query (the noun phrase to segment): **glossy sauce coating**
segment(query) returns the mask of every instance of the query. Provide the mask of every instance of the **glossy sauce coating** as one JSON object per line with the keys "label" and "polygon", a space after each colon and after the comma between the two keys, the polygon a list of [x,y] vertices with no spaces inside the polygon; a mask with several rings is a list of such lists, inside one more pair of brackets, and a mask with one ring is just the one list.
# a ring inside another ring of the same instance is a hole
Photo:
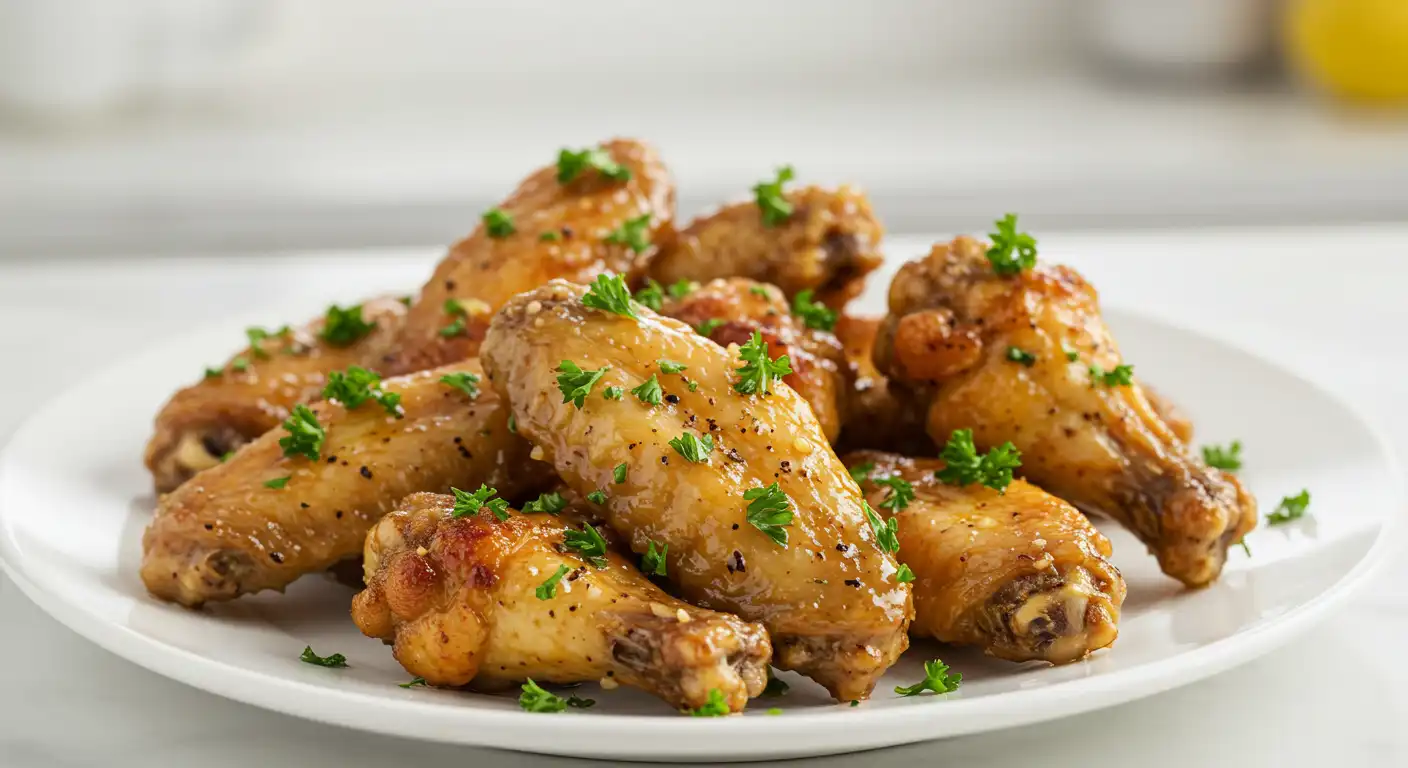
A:
{"label": "glossy sauce coating", "polygon": [[874,341],[883,319],[844,314],[838,318],[834,333],[841,344],[849,371],[850,391],[846,394],[838,451],[866,449],[883,449],[911,455],[935,455],[938,450],[925,431],[923,402],[902,386],[894,385],[879,371],[873,360]]}

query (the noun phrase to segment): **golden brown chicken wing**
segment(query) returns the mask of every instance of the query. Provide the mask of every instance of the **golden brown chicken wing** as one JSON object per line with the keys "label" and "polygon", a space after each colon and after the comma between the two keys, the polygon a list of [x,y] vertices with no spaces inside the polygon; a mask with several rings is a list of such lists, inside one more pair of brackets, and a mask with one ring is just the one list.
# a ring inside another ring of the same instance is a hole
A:
{"label": "golden brown chicken wing", "polygon": [[942,445],[956,429],[970,429],[980,451],[1010,440],[1022,452],[1022,474],[1031,481],[1086,510],[1106,513],[1135,531],[1157,557],[1164,572],[1193,587],[1207,584],[1219,575],[1227,550],[1256,524],[1255,501],[1234,478],[1206,466],[1194,456],[1150,404],[1101,319],[1095,291],[1073,269],[1041,265],[1006,276],[996,273],[983,243],[962,236],[901,269],[890,288],[890,314],[877,342],[876,359],[883,372],[916,388],[927,403],[928,434]]}
{"label": "golden brown chicken wing", "polygon": [[154,434],[146,447],[145,460],[159,493],[172,491],[196,473],[220,463],[222,457],[281,424],[295,404],[309,402],[322,392],[328,372],[354,366],[373,367],[389,351],[404,318],[405,304],[394,298],[378,298],[348,308],[332,307],[324,316],[299,329],[249,330],[252,345],[240,351],[220,369],[210,369],[203,380],[176,392],[157,415]]}
{"label": "golden brown chicken wing", "polygon": [[303,574],[319,571],[360,553],[366,530],[409,492],[490,485],[506,496],[531,491],[550,482],[550,468],[529,458],[529,444],[509,431],[507,410],[497,395],[485,386],[471,398],[472,381],[461,379],[461,388],[444,382],[442,377],[481,374],[476,360],[382,382],[382,392],[399,395],[399,418],[371,400],[352,409],[327,401],[297,408],[285,427],[276,428],[240,449],[229,461],[216,466],[162,498],[145,535],[141,576],[151,594],[192,607],[267,589],[280,590]]}
{"label": "golden brown chicken wing", "polygon": [[867,478],[862,484],[872,507],[898,522],[899,559],[912,569],[915,612],[910,634],[981,648],[990,655],[1015,661],[1040,660],[1058,664],[1077,660],[1114,642],[1126,583],[1108,559],[1110,544],[1074,507],[1021,480],[1012,481],[1002,492],[977,484],[960,487],[941,482],[934,474],[946,464],[936,459],[912,459],[880,452],[859,452],[843,457],[848,465]]}
{"label": "golden brown chicken wing", "polygon": [[790,387],[775,378],[781,369],[761,345],[727,350],[697,335],[691,327],[626,300],[624,285],[603,279],[584,301],[585,288],[558,281],[514,298],[494,319],[484,345],[483,360],[494,386],[509,397],[519,429],[568,484],[583,495],[597,494],[607,519],[639,555],[656,546],[667,547],[668,574],[690,602],[764,623],[771,635],[777,667],[802,671],[841,699],[863,698],[907,645],[905,631],[911,610],[907,586],[896,581],[897,563],[877,545],[878,537],[865,515],[859,490],[830,449],[809,406]]}
{"label": "golden brown chicken wing", "polygon": [[703,282],[722,277],[745,277],[777,285],[790,297],[810,288],[820,302],[838,308],[862,291],[865,276],[883,262],[879,247],[884,232],[865,195],[855,188],[844,186],[834,189],[808,187],[785,193],[782,198],[786,212],[783,219],[770,225],[761,206],[753,202],[733,204],[698,219],[666,241],[648,269],[650,276],[667,286],[681,280]]}
{"label": "golden brown chicken wing", "polygon": [[409,314],[394,354],[385,365],[385,373],[399,374],[475,357],[492,313],[512,296],[558,277],[583,283],[604,272],[637,275],[654,251],[654,244],[673,230],[674,191],[665,166],[652,146],[634,140],[618,139],[602,145],[593,165],[565,157],[532,173],[497,209],[504,218],[489,218],[468,237],[453,246],[424,287]]}
{"label": "golden brown chicken wing", "polygon": [[599,680],[642,688],[677,707],[698,709],[720,694],[731,712],[742,711],[749,698],[759,695],[766,684],[770,646],[763,627],[730,615],[697,608],[665,594],[628,561],[595,540],[593,528],[574,527],[548,513],[522,514],[503,508],[501,521],[487,508],[455,517],[455,497],[423,493],[410,496],[370,531],[366,543],[367,588],[353,600],[352,617],[364,634],[393,643],[395,656],[407,671],[433,685],[496,689],[530,678],[538,682],[569,683]]}
{"label": "golden brown chicken wing", "polygon": [[842,315],[835,324],[835,335],[842,345],[851,375],[851,388],[845,398],[839,451],[870,449],[884,450],[909,455],[936,455],[937,449],[924,428],[924,408],[912,392],[902,387],[893,387],[873,363],[873,347],[882,319]]}

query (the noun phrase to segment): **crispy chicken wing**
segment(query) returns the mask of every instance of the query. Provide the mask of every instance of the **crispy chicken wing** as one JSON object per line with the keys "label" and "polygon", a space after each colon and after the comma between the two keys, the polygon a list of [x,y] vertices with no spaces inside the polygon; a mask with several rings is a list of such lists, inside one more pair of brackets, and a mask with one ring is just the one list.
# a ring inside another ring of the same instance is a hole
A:
{"label": "crispy chicken wing", "polygon": [[303,327],[256,338],[259,346],[244,348],[220,369],[212,369],[202,381],[177,391],[156,417],[155,431],[146,448],[145,463],[153,475],[157,492],[171,492],[199,471],[219,464],[222,457],[280,424],[294,405],[317,399],[326,382],[326,373],[353,365],[372,367],[389,351],[404,318],[405,306],[395,298],[378,298],[360,305],[359,321],[373,327],[358,326],[359,333],[334,333],[331,339],[323,337],[327,318],[321,317]]}
{"label": "crispy chicken wing", "polygon": [[846,394],[839,450],[879,449],[910,455],[935,455],[938,451],[924,429],[924,408],[912,392],[902,387],[893,387],[873,363],[873,347],[882,319],[842,315],[835,326],[835,335],[842,345],[849,370],[850,391]]}
{"label": "crispy chicken wing", "polygon": [[832,334],[808,328],[791,314],[786,298],[777,287],[742,278],[714,280],[679,298],[669,297],[664,300],[662,313],[699,328],[708,322],[709,338],[722,346],[747,343],[754,331],[759,331],[775,353],[788,355],[793,371],[783,380],[810,404],[828,440],[833,443],[840,434],[846,396],[852,388],[851,374],[839,342]]}
{"label": "crispy chicken wing", "polygon": [[[850,467],[871,467],[863,487],[873,508],[898,521],[899,558],[913,569],[915,617],[910,629],[912,635],[932,637],[944,642],[977,646],[994,656],[1015,661],[1040,660],[1058,664],[1074,661],[1115,641],[1119,612],[1126,586],[1118,570],[1108,562],[1110,543],[1072,506],[1024,481],[1014,480],[1002,493],[980,485],[957,487],[939,482],[934,473],[946,466],[941,460],[908,458],[880,452],[858,452],[844,457]],[[896,510],[895,489],[874,481],[895,478],[911,483],[913,498]]]}
{"label": "crispy chicken wing", "polygon": [[954,430],[970,428],[980,451],[1010,441],[1022,452],[1022,474],[1031,481],[1086,510],[1108,514],[1135,531],[1157,557],[1164,572],[1191,586],[1206,585],[1221,572],[1227,549],[1256,525],[1255,501],[1234,478],[1202,464],[1159,416],[1137,382],[1131,379],[1100,315],[1095,291],[1073,269],[1040,265],[1007,278],[996,274],[981,242],[962,236],[902,268],[890,287],[890,314],[877,342],[876,360],[884,372],[915,387],[928,404],[926,423],[930,436],[942,445]]}
{"label": "crispy chicken wing", "polygon": [[474,399],[439,380],[448,373],[481,373],[476,360],[383,382],[383,391],[400,394],[402,418],[393,417],[371,400],[352,410],[332,402],[319,402],[310,407],[326,434],[316,461],[302,455],[286,456],[279,442],[291,434],[279,427],[240,449],[230,460],[216,466],[162,498],[145,535],[141,575],[151,594],[192,607],[267,589],[280,590],[300,576],[328,568],[340,560],[360,553],[366,530],[406,494],[429,489],[474,488],[485,482],[507,497],[551,482],[550,468],[529,458],[529,444],[509,432],[507,410],[494,392],[485,386]]}
{"label": "crispy chicken wing", "polygon": [[[604,516],[638,554],[647,552],[652,542],[668,547],[668,573],[686,600],[764,623],[771,636],[777,666],[810,675],[839,699],[863,698],[908,644],[905,632],[911,612],[908,586],[897,582],[897,562],[877,547],[877,538],[863,513],[860,491],[830,448],[810,408],[785,382],[767,381],[767,394],[741,394],[734,389],[739,356],[697,335],[689,326],[636,305],[634,318],[586,307],[583,287],[558,281],[515,298],[495,317],[484,346],[483,361],[495,387],[509,398],[519,429],[571,487],[584,494],[603,492]],[[563,368],[567,391],[581,395],[581,406],[564,400],[554,379]],[[652,377],[660,383],[662,397],[641,399]],[[596,379],[583,387],[574,367]]]}
{"label": "crispy chicken wing", "polygon": [[844,186],[834,189],[807,187],[785,193],[785,199],[793,210],[786,220],[774,226],[766,225],[758,205],[752,202],[732,204],[696,220],[664,243],[649,269],[651,277],[668,286],[682,279],[701,282],[723,277],[746,277],[777,285],[790,297],[805,289],[813,289],[818,300],[837,308],[861,292],[865,276],[883,262],[878,249],[884,232],[865,195],[855,188]]}
{"label": "crispy chicken wing", "polygon": [[559,182],[559,165],[550,165],[533,172],[498,208],[510,218],[512,232],[495,237],[487,222],[451,248],[412,306],[396,349],[384,368],[389,375],[421,370],[475,356],[492,313],[512,296],[558,277],[584,283],[603,272],[637,275],[654,251],[654,244],[673,231],[674,191],[665,166],[652,146],[634,140],[616,139],[600,147],[631,176],[621,181],[588,167],[567,183]]}
{"label": "crispy chicken wing", "polygon": [[648,690],[676,707],[699,708],[708,702],[711,690],[721,693],[731,712],[742,711],[749,698],[759,695],[766,684],[770,646],[764,627],[730,615],[694,607],[664,593],[621,555],[608,551],[595,562],[564,545],[570,525],[550,514],[515,514],[500,521],[488,510],[455,518],[453,497],[422,492],[411,496],[372,529],[365,544],[367,588],[353,600],[352,616],[363,633],[392,643],[397,661],[431,685],[496,689],[531,678],[544,684],[608,680]]}

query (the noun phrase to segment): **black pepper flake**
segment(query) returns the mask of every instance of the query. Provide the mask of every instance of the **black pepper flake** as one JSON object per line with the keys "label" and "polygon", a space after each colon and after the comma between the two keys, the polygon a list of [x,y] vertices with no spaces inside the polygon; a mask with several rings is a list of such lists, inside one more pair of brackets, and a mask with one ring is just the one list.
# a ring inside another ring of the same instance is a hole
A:
{"label": "black pepper flake", "polygon": [[564,238],[571,238],[574,234],[574,230],[569,226],[564,226],[559,230]]}
{"label": "black pepper flake", "polygon": [[344,515],[344,511],[342,510],[336,510],[335,515],[336,519],[341,519]]}
{"label": "black pepper flake", "polygon": [[668,465],[668,456],[661,455],[661,464],[664,465]]}
{"label": "black pepper flake", "polygon": [[277,564],[283,564],[283,556],[279,553],[275,552],[270,554],[270,557],[273,562]]}
{"label": "black pepper flake", "polygon": [[372,479],[373,476],[371,471],[366,465],[361,466],[359,471],[362,476],[367,479]]}
{"label": "black pepper flake", "polygon": [[452,439],[455,444],[459,444],[462,443],[462,437],[460,436],[456,436]]}
{"label": "black pepper flake", "polygon": [[857,588],[861,586],[861,581],[858,579],[844,579],[844,584],[848,586],[857,587]]}
{"label": "black pepper flake", "polygon": [[738,530],[740,526],[736,523],[735,523],[731,525],[732,530]]}
{"label": "black pepper flake", "polygon": [[734,550],[731,555],[726,567],[730,573],[737,572],[741,573],[746,572],[746,565],[743,554],[738,550]]}
{"label": "black pepper flake", "polygon": [[338,458],[334,455],[328,457],[327,462],[329,464],[335,464]]}
{"label": "black pepper flake", "polygon": [[300,508],[305,509],[307,509],[311,506],[305,502],[300,502]]}
{"label": "black pepper flake", "polygon": [[843,553],[848,551],[848,545],[844,543],[838,543],[835,547],[837,551],[843,552]]}
{"label": "black pepper flake", "polygon": [[789,460],[784,460],[780,462],[780,468],[783,473],[791,473],[791,464]]}
{"label": "black pepper flake", "polygon": [[210,523],[206,523],[205,525],[204,523],[204,528],[208,531],[213,530],[214,525]]}
{"label": "black pepper flake", "polygon": [[731,460],[742,464],[745,461],[736,448],[730,447],[724,454]]}
{"label": "black pepper flake", "polygon": [[444,284],[446,291],[454,291],[456,288],[456,282],[453,280],[449,280],[447,279]]}
{"label": "black pepper flake", "polygon": [[677,404],[680,402],[680,398],[674,394],[669,394],[664,397],[666,401],[672,404]]}

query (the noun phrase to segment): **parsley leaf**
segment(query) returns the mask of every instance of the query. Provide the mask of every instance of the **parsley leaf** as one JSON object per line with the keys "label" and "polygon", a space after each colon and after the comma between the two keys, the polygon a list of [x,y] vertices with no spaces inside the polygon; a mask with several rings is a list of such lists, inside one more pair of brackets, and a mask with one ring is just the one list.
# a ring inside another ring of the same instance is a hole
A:
{"label": "parsley leaf", "polygon": [[877,485],[890,487],[890,493],[878,506],[885,509],[897,510],[906,508],[915,497],[912,484],[906,481],[901,477],[897,475],[872,481]]}
{"label": "parsley leaf", "polygon": [[474,374],[466,372],[444,374],[438,381],[462,392],[472,400],[478,398],[480,377]]}
{"label": "parsley leaf", "polygon": [[488,235],[492,238],[503,238],[515,233],[516,229],[511,215],[499,208],[495,207],[485,212],[482,216],[482,220]]}
{"label": "parsley leaf", "polygon": [[624,316],[638,318],[631,301],[631,294],[621,276],[601,274],[597,276],[582,299],[583,305]]}
{"label": "parsley leaf", "polygon": [[561,564],[556,571],[535,589],[535,594],[538,600],[548,600],[556,597],[556,588],[564,576],[572,570],[567,564]]}
{"label": "parsley leaf", "polygon": [[473,493],[469,493],[457,488],[451,488],[455,501],[452,512],[452,517],[457,518],[477,514],[480,509],[485,506],[489,500],[497,494],[497,490],[482,483],[478,490]]}
{"label": "parsley leaf", "polygon": [[558,492],[544,492],[536,499],[525,504],[521,510],[525,513],[546,513],[556,515],[566,508],[568,501]]}
{"label": "parsley leaf", "polygon": [[662,401],[662,390],[659,384],[656,374],[652,374],[651,378],[629,391],[643,403],[650,405],[660,405]]}
{"label": "parsley leaf", "polygon": [[484,506],[489,509],[498,521],[506,521],[510,516],[508,500],[501,498],[495,498],[486,502]]}
{"label": "parsley leaf", "polygon": [[768,345],[763,339],[760,331],[755,330],[749,342],[740,348],[739,357],[747,363],[741,368],[735,370],[740,379],[734,384],[734,390],[742,394],[752,394],[767,395],[769,380],[778,379],[792,373],[788,356],[784,354],[771,361],[768,356]]}
{"label": "parsley leaf", "polygon": [[1036,363],[1037,359],[1036,355],[1025,351],[1015,346],[1009,346],[1006,353],[1006,359],[1010,361],[1015,362],[1027,367],[1031,367]]}
{"label": "parsley leaf", "polygon": [[291,479],[291,476],[283,476],[285,477],[276,478],[263,482],[264,487],[274,489],[283,489]]}
{"label": "parsley leaf", "polygon": [[606,150],[598,147],[574,151],[564,148],[560,150],[557,163],[557,180],[563,184],[569,183],[579,176],[583,171],[589,168],[597,170],[602,176],[615,181],[628,181],[633,177],[629,168],[616,162]]}
{"label": "parsley leaf", "polygon": [[940,458],[946,462],[946,466],[935,473],[935,477],[950,485],[962,486],[977,483],[1003,492],[1012,480],[1012,470],[1021,466],[1020,453],[1010,441],[992,449],[985,455],[979,456],[972,439],[972,430],[968,429],[953,430],[949,440],[940,453]]}
{"label": "parsley leaf", "polygon": [[212,368],[208,367],[204,369],[204,377],[208,379],[211,378],[216,378],[223,375],[223,368]]}
{"label": "parsley leaf", "polygon": [[696,328],[698,334],[706,337],[710,336],[715,329],[726,322],[719,318],[709,318],[699,324]]}
{"label": "parsley leaf", "polygon": [[1037,259],[1036,240],[1029,234],[1017,231],[1017,215],[1009,213],[995,223],[996,231],[989,234],[993,243],[986,255],[995,273],[1001,276],[1011,276],[1035,267]]}
{"label": "parsley leaf", "polygon": [[595,705],[595,700],[582,698],[574,695],[564,698],[551,693],[542,688],[529,677],[522,687],[519,702],[520,707],[526,711],[536,713],[555,713],[565,711],[566,708],[588,708]]}
{"label": "parsley leaf", "polygon": [[334,346],[345,347],[363,338],[378,326],[376,322],[366,323],[362,315],[362,304],[356,304],[344,309],[332,304],[326,311],[323,326],[319,334],[320,338]]}
{"label": "parsley leaf", "polygon": [[670,285],[667,289],[668,293],[675,299],[682,299],[691,293],[695,289],[695,284],[687,279],[683,278]]}
{"label": "parsley leaf", "polygon": [[1071,362],[1075,362],[1079,360],[1079,353],[1077,350],[1066,347],[1063,343],[1062,348],[1063,352],[1067,360]]}
{"label": "parsley leaf", "polygon": [[635,301],[657,312],[662,311],[664,295],[662,286],[655,279],[648,279],[645,287],[635,292],[633,297]]}
{"label": "parsley leaf", "polygon": [[292,458],[301,454],[311,460],[317,460],[326,435],[324,428],[318,422],[315,413],[305,405],[299,404],[293,408],[290,416],[282,425],[289,435],[280,439],[279,443],[285,457]]}
{"label": "parsley leaf", "polygon": [[247,358],[243,356],[237,356],[231,360],[230,367],[232,371],[239,372],[244,372],[249,367],[249,362]]}
{"label": "parsley leaf", "polygon": [[937,659],[924,662],[925,679],[919,683],[906,687],[896,687],[894,692],[902,696],[912,696],[917,695],[927,690],[939,694],[949,693],[958,689],[961,684],[962,678],[961,673],[949,673],[949,667]]}
{"label": "parsley leaf", "polygon": [[730,713],[725,699],[720,689],[715,688],[709,690],[705,704],[695,710],[682,710],[693,717],[710,717],[725,716]]}
{"label": "parsley leaf", "polygon": [[1245,536],[1236,542],[1235,546],[1240,546],[1243,550],[1246,556],[1251,558],[1252,554],[1249,545],[1245,542]]}
{"label": "parsley leaf", "polygon": [[1226,448],[1216,445],[1202,446],[1201,451],[1205,462],[1208,466],[1229,471],[1235,471],[1241,469],[1242,465],[1241,452],[1242,444],[1235,440]]}
{"label": "parsley leaf", "polygon": [[510,412],[507,422],[507,427],[510,434],[517,434],[518,430],[517,428],[516,415]]}
{"label": "parsley leaf", "polygon": [[775,180],[757,183],[753,188],[756,203],[765,226],[774,227],[786,221],[794,211],[794,207],[785,197],[783,186],[794,178],[794,169],[789,165],[778,168]]}
{"label": "parsley leaf", "polygon": [[667,359],[658,359],[657,363],[661,371],[666,374],[675,374],[687,370],[687,366]]}
{"label": "parsley leaf", "polygon": [[898,583],[910,583],[914,581],[916,577],[912,570],[907,564],[901,563],[899,566],[896,577]]}
{"label": "parsley leaf", "polygon": [[562,238],[560,232],[556,230],[547,230],[540,233],[538,240],[540,242],[559,242]]}
{"label": "parsley leaf", "polygon": [[572,402],[579,411],[583,407],[585,399],[593,387],[604,375],[610,366],[595,370],[584,370],[571,361],[563,360],[557,369],[559,373],[556,380],[563,397],[562,403]]}
{"label": "parsley leaf", "polygon": [[788,534],[784,527],[791,525],[794,516],[788,497],[780,489],[778,483],[774,482],[768,486],[744,490],[743,498],[749,502],[746,515],[747,522],[765,534],[780,546],[787,548]]}
{"label": "parsley leaf", "polygon": [[770,667],[767,674],[767,681],[761,696],[773,697],[782,696],[786,694],[790,688],[788,684],[774,676]]}
{"label": "parsley leaf", "polygon": [[591,502],[598,505],[606,503],[607,498],[605,492],[601,490],[596,490],[586,494],[586,499]]}
{"label": "parsley leaf", "polygon": [[1089,371],[1092,378],[1092,384],[1102,384],[1107,387],[1128,386],[1133,383],[1132,374],[1133,366],[1122,364],[1107,372],[1097,365],[1089,365]]}
{"label": "parsley leaf", "polygon": [[1283,497],[1274,511],[1266,516],[1268,525],[1277,525],[1287,523],[1298,519],[1304,516],[1310,502],[1310,495],[1308,491],[1303,489],[1300,493],[1294,496]]}
{"label": "parsley leaf", "polygon": [[400,405],[401,396],[397,393],[387,393],[380,389],[381,378],[375,373],[357,366],[351,366],[344,372],[333,371],[328,374],[328,381],[323,391],[323,398],[336,401],[349,410],[354,410],[370,399],[377,402],[391,415],[401,418]]}
{"label": "parsley leaf", "polygon": [[446,338],[456,336],[465,332],[468,312],[460,301],[452,297],[445,300],[442,311],[454,318],[451,323],[438,331],[439,335]]}
{"label": "parsley leaf", "polygon": [[257,358],[266,359],[270,357],[268,351],[263,348],[263,342],[267,339],[286,336],[292,331],[287,325],[273,331],[268,331],[262,328],[256,327],[247,328],[245,332],[252,352]]}
{"label": "parsley leaf", "polygon": [[866,462],[850,468],[849,472],[852,478],[858,484],[865,482],[869,477],[870,473],[874,471],[875,467],[875,462]]}
{"label": "parsley leaf", "polygon": [[714,450],[714,443],[712,435],[705,434],[702,439],[697,437],[693,433],[685,432],[678,437],[669,440],[668,444],[676,450],[681,456],[694,463],[709,463],[709,454]]}
{"label": "parsley leaf", "polygon": [[611,386],[603,389],[603,398],[609,400],[617,401],[623,398],[625,392],[624,388],[617,386]]}
{"label": "parsley leaf", "polygon": [[569,529],[564,533],[564,547],[581,555],[598,568],[605,568],[608,562],[605,556],[607,552],[607,543],[598,530],[588,523],[583,523],[581,531]]}
{"label": "parsley leaf", "polygon": [[652,216],[649,212],[637,217],[629,219],[606,237],[605,242],[613,244],[627,245],[633,252],[640,253],[648,249],[651,244],[648,229]]}
{"label": "parsley leaf", "polygon": [[299,659],[305,663],[330,668],[345,668],[348,666],[344,655],[339,653],[335,653],[325,657],[317,654],[312,650],[311,646],[306,646]]}
{"label": "parsley leaf", "polygon": [[628,469],[627,464],[623,462],[615,467],[613,471],[613,479],[616,484],[622,484],[626,481]]}
{"label": "parsley leaf", "polygon": [[657,551],[655,542],[649,539],[647,552],[641,557],[640,570],[647,575],[666,576],[667,572],[666,556],[668,549],[668,544],[662,544]]}
{"label": "parsley leaf", "polygon": [[427,687],[428,685],[424,677],[416,676],[409,681],[398,684],[398,687],[406,689],[417,687]]}
{"label": "parsley leaf", "polygon": [[792,313],[803,321],[808,328],[825,331],[833,331],[839,314],[834,310],[818,302],[812,302],[813,289],[805,289],[797,293],[792,302]]}
{"label": "parsley leaf", "polygon": [[876,538],[876,546],[883,552],[894,555],[899,551],[900,546],[897,536],[898,521],[893,518],[882,521],[876,512],[863,499],[862,503],[865,516]]}

